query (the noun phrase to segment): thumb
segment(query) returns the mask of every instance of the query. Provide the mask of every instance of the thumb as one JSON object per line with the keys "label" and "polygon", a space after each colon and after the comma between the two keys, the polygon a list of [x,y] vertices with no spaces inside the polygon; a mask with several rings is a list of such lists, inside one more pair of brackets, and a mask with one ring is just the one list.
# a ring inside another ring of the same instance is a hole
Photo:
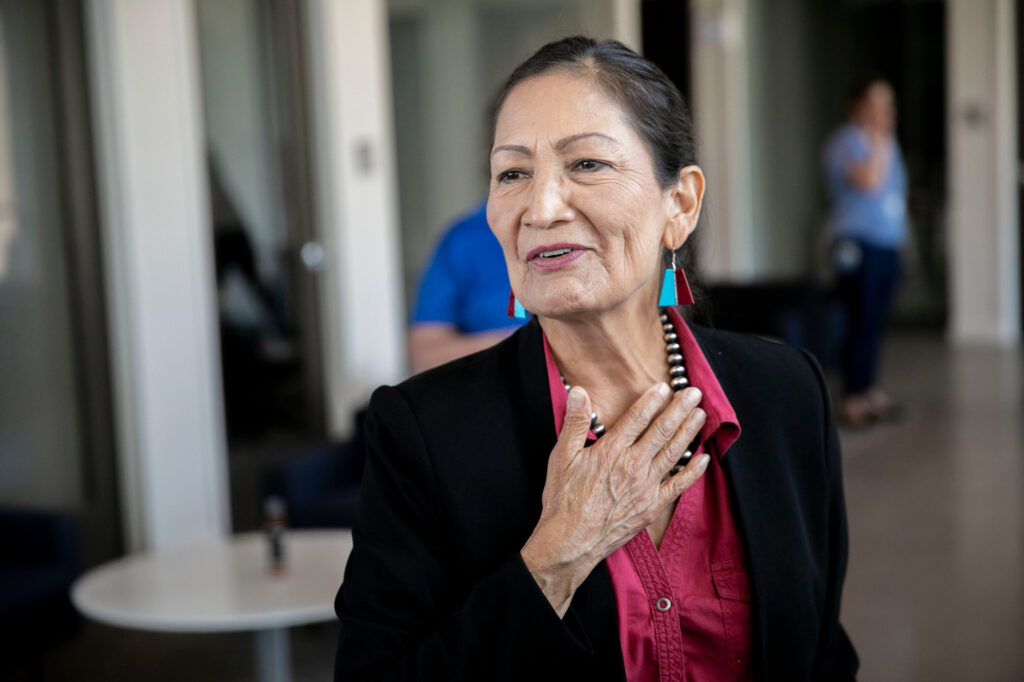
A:
{"label": "thumb", "polygon": [[576,386],[569,391],[567,398],[567,409],[561,432],[559,436],[559,443],[568,446],[570,451],[576,451],[584,446],[590,427],[592,415],[590,399],[586,392],[583,388]]}

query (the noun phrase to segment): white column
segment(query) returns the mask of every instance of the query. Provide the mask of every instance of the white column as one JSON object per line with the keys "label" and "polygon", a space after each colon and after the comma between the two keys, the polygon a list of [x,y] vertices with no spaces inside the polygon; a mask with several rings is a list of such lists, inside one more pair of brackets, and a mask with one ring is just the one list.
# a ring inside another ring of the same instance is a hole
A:
{"label": "white column", "polygon": [[123,517],[129,549],[157,548],[221,535],[229,531],[228,495],[212,258],[193,4],[184,0],[90,0],[87,11],[87,37],[93,85],[93,108],[100,173],[99,188],[109,302]]}
{"label": "white column", "polygon": [[386,0],[306,0],[309,76],[312,104],[317,228],[327,256],[322,313],[325,355],[328,430],[340,437],[349,430],[354,410],[362,406],[375,386],[396,381],[403,376],[405,360],[404,311],[401,303],[402,277],[397,234],[397,209]]}
{"label": "white column", "polygon": [[951,0],[947,5],[947,59],[949,75],[948,116],[950,209],[949,216],[950,314],[948,334],[954,342],[1012,345],[1020,342],[1019,221],[1017,203],[1016,35],[1013,0]]}
{"label": "white column", "polygon": [[632,49],[642,54],[642,33],[640,0],[606,0],[609,20],[607,29],[603,35],[616,39]]}
{"label": "white column", "polygon": [[693,88],[694,119],[697,135],[698,157],[707,177],[704,211],[701,260],[704,277],[710,281],[746,281],[754,276],[749,88],[749,73],[745,33],[747,8],[745,0],[692,0]]}

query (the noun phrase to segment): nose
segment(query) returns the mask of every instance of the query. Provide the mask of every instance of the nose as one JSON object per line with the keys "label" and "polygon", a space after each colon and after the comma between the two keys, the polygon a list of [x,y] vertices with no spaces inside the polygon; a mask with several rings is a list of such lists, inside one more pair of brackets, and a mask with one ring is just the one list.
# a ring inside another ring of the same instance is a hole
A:
{"label": "nose", "polygon": [[531,185],[530,202],[523,217],[524,226],[546,229],[572,220],[574,212],[567,199],[561,178],[554,172],[544,172],[536,175]]}

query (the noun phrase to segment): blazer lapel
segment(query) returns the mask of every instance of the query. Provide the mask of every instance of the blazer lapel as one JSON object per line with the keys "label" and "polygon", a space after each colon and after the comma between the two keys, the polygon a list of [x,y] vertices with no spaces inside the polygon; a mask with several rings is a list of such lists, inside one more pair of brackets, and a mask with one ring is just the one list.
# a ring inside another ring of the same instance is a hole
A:
{"label": "blazer lapel", "polygon": [[525,465],[527,469],[531,495],[535,495],[538,515],[540,510],[540,497],[546,479],[547,463],[550,453],[557,442],[543,347],[542,329],[534,316],[518,333],[517,368],[519,394],[513,402],[521,411],[518,421]]}
{"label": "blazer lapel", "polygon": [[[541,495],[546,478],[548,458],[557,441],[543,345],[542,329],[534,316],[518,333],[518,388],[520,392],[518,403],[522,412],[523,433],[522,438],[531,490],[531,494],[535,495],[538,514]],[[615,654],[608,657],[619,661],[620,679],[624,680],[625,676],[618,633],[617,609],[609,573],[603,560],[594,569],[574,595],[571,606],[595,646],[614,648]]]}
{"label": "blazer lapel", "polygon": [[783,598],[773,586],[779,584],[774,548],[786,545],[775,537],[782,529],[772,522],[773,516],[770,512],[774,503],[764,496],[765,482],[774,478],[768,467],[768,458],[757,449],[759,419],[756,406],[751,405],[747,397],[753,377],[742,377],[715,342],[713,337],[694,324],[691,329],[736,413],[741,429],[741,435],[732,445],[723,458],[723,468],[725,472],[739,532],[745,546],[754,617],[754,654],[755,678],[774,679],[765,652],[775,650],[774,637],[782,635],[769,629],[768,623],[777,621],[770,616],[787,607]]}

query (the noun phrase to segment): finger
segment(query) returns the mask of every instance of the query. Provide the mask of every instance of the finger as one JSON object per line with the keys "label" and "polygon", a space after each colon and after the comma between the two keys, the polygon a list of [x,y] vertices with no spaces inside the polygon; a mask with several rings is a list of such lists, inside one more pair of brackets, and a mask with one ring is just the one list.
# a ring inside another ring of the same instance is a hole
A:
{"label": "finger", "polygon": [[567,408],[563,426],[558,438],[558,444],[570,453],[575,453],[584,447],[592,420],[591,405],[589,397],[585,390],[578,386],[574,386],[569,392],[567,398]]}
{"label": "finger", "polygon": [[673,468],[686,451],[686,449],[698,434],[706,421],[706,413],[701,407],[695,407],[689,413],[672,438],[657,454],[651,464],[652,473],[660,478]]}
{"label": "finger", "polygon": [[647,390],[630,407],[609,431],[609,436],[621,447],[628,447],[633,445],[672,396],[672,391],[666,383],[659,382]]}
{"label": "finger", "polygon": [[700,402],[702,395],[700,390],[694,386],[683,391],[675,393],[666,408],[657,416],[644,433],[637,445],[638,455],[655,458],[659,453],[676,435],[681,427]]}
{"label": "finger", "polygon": [[678,498],[682,493],[696,482],[705,473],[711,458],[707,453],[698,457],[694,457],[687,466],[661,484],[659,491],[660,501],[662,505],[668,504]]}

